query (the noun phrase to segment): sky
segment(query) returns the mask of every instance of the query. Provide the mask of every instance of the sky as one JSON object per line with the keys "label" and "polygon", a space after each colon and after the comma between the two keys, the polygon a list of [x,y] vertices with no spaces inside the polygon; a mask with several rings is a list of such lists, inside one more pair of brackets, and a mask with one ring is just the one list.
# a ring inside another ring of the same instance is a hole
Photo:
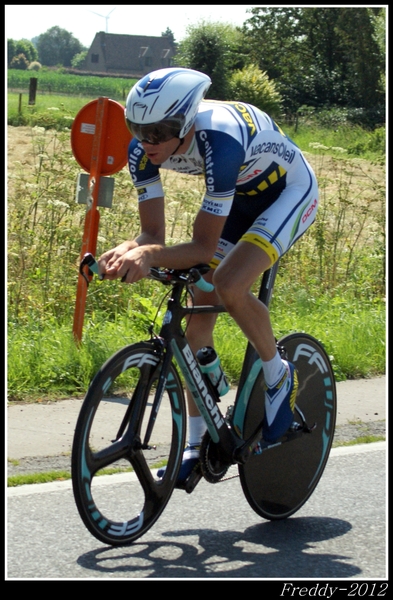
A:
{"label": "sky", "polygon": [[5,5],[5,39],[10,38],[16,40],[25,39],[29,40],[45,32],[53,26],[57,26],[68,31],[86,47],[90,47],[95,35],[99,31],[106,31],[110,33],[133,35],[145,35],[160,36],[168,28],[174,33],[175,41],[179,42],[187,35],[186,30],[189,25],[196,25],[200,20],[229,23],[240,27],[251,15],[246,11],[255,5],[96,5]]}

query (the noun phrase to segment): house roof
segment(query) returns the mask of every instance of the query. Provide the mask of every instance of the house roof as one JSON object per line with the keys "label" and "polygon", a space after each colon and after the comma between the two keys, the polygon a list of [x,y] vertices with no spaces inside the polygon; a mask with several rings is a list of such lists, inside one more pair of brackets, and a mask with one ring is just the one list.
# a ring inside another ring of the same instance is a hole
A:
{"label": "house roof", "polygon": [[119,34],[110,34],[103,32],[98,32],[92,44],[91,50],[99,44],[100,48],[104,56],[107,69],[119,71],[129,71],[135,69],[135,57],[139,58],[149,56],[154,56],[162,58],[169,58],[175,54],[176,50],[176,46],[171,37],[165,36],[146,36]]}

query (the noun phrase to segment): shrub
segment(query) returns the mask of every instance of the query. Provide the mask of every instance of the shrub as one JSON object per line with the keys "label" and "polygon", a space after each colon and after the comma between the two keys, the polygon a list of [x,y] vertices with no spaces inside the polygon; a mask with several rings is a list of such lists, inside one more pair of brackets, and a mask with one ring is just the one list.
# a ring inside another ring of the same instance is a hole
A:
{"label": "shrub", "polygon": [[11,61],[10,67],[13,69],[26,70],[27,70],[29,64],[24,54],[18,54],[16,57],[15,55]]}
{"label": "shrub", "polygon": [[232,75],[229,81],[230,97],[233,100],[247,102],[257,107],[266,112],[272,117],[277,118],[281,116],[281,97],[277,90],[273,81],[269,80],[267,73],[260,70],[256,65],[249,65],[240,70],[236,70]]}
{"label": "shrub", "polygon": [[39,71],[42,67],[41,63],[37,61],[34,61],[30,63],[27,70],[32,71]]}
{"label": "shrub", "polygon": [[362,139],[348,146],[348,153],[351,155],[362,156],[369,152],[377,153],[381,155],[384,155],[386,151],[386,127],[379,127],[372,132],[365,135],[363,135]]}
{"label": "shrub", "polygon": [[71,61],[71,66],[75,69],[81,69],[85,66],[85,62],[88,52],[89,51],[82,51],[74,56]]}

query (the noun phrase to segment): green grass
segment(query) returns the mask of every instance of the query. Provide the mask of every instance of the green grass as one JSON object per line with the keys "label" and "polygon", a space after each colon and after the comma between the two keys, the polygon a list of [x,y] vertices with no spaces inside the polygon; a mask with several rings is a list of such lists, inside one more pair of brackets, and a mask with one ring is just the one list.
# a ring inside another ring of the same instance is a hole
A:
{"label": "green grass", "polygon": [[[61,323],[51,320],[42,322],[24,320],[23,326],[10,326],[8,336],[8,387],[9,401],[45,399],[54,399],[84,395],[92,377],[109,356],[122,347],[138,340],[148,338],[147,323],[135,315],[120,314],[113,320],[98,312],[86,318],[83,334],[83,342],[79,347],[75,344],[72,333],[72,321]],[[296,331],[305,331],[321,341],[330,357],[337,381],[351,379],[376,376],[385,372],[386,334],[385,304],[366,302],[342,295],[339,302],[333,302],[329,296],[319,298],[307,308],[302,301],[287,303],[274,300],[272,307],[272,324],[277,337]],[[228,315],[220,315],[215,330],[216,347],[232,387],[238,383],[246,341],[240,330]],[[90,289],[94,296],[94,281]]]}
{"label": "green grass", "polygon": [[[7,478],[7,487],[16,487],[24,485],[40,484],[67,480],[71,479],[71,472],[66,470],[62,470],[60,471],[51,471],[25,475],[15,475]],[[101,470],[96,473],[96,476],[112,475],[116,474],[133,472],[133,468],[106,468]],[[151,467],[154,469],[166,466],[166,461],[161,461]],[[8,459],[8,462],[15,462],[11,459]]]}
{"label": "green grass", "polygon": [[63,481],[71,479],[71,472],[63,470],[61,471],[52,471],[34,474],[24,475],[20,475],[12,476],[7,478],[7,487],[15,487],[23,485],[40,484],[44,483],[48,483],[56,481]]}
{"label": "green grass", "polygon": [[14,126],[39,126],[60,131],[66,129],[70,129],[74,119],[78,112],[90,101],[94,100],[96,96],[92,96],[91,100],[85,97],[76,97],[60,95],[38,95],[34,105],[29,106],[28,101],[29,97],[28,94],[22,94],[21,103],[18,93],[8,93],[8,108],[7,112],[8,124]]}
{"label": "green grass", "polygon": [[86,98],[92,98],[100,96],[106,96],[116,100],[125,99],[129,91],[137,80],[133,78],[100,77],[91,75],[87,76],[84,74],[79,75],[62,73],[51,70],[43,69],[38,72],[25,71],[14,69],[7,69],[7,89],[29,95],[30,78],[37,78],[37,96],[44,94],[55,94],[74,95]]}
{"label": "green grass", "polygon": [[359,156],[373,160],[384,160],[386,149],[386,131],[385,127],[380,127],[372,131],[366,131],[359,126],[351,125],[345,122],[334,128],[321,127],[315,124],[310,125],[304,124],[295,130],[293,127],[287,128],[284,123],[283,126],[287,133],[303,150],[310,149],[328,151],[330,155],[338,157],[354,157]]}
{"label": "green grass", "polygon": [[360,436],[348,441],[342,442],[333,443],[333,448],[340,447],[353,446],[361,444],[368,444],[381,441],[385,441],[386,437],[381,435],[381,436],[368,435],[366,436]]}
{"label": "green grass", "polygon": [[[60,131],[70,128],[77,113],[89,102],[101,96],[105,96],[124,104],[129,91],[136,80],[93,77],[85,77],[57,74],[40,74],[41,91],[51,89],[51,93],[37,93],[35,105],[29,105],[28,83],[30,78],[22,71],[18,71],[17,77],[11,81],[15,84],[11,87],[9,78],[9,88],[18,87],[27,91],[8,92],[8,110],[7,119],[8,125],[19,126],[37,126]],[[382,126],[373,131],[368,131],[344,121],[335,127],[328,127],[318,124],[318,116],[315,115],[310,124],[306,118],[295,127],[280,123],[288,135],[305,151],[328,151],[330,155],[339,157],[346,156],[350,157],[359,156],[373,160],[384,161],[386,150],[386,129]],[[70,89],[69,93],[61,93],[64,88]],[[51,78],[56,79],[56,83],[51,82]],[[85,86],[80,83],[86,81]]]}

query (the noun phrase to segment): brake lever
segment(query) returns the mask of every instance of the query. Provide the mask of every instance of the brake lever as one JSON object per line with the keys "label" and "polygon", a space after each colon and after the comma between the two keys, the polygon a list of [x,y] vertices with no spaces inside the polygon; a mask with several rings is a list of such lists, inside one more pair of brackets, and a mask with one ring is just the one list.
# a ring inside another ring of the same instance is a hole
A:
{"label": "brake lever", "polygon": [[203,278],[200,271],[196,268],[192,268],[190,271],[191,279],[192,284],[196,285],[198,288],[205,292],[211,292],[215,289],[213,284],[208,282],[204,279]]}
{"label": "brake lever", "polygon": [[84,266],[88,266],[90,273],[98,275],[101,280],[104,279],[104,275],[99,275],[99,269],[98,264],[94,257],[91,253],[86,253],[83,257],[80,263],[79,272],[85,280],[88,286],[90,284],[89,280],[84,271]]}

